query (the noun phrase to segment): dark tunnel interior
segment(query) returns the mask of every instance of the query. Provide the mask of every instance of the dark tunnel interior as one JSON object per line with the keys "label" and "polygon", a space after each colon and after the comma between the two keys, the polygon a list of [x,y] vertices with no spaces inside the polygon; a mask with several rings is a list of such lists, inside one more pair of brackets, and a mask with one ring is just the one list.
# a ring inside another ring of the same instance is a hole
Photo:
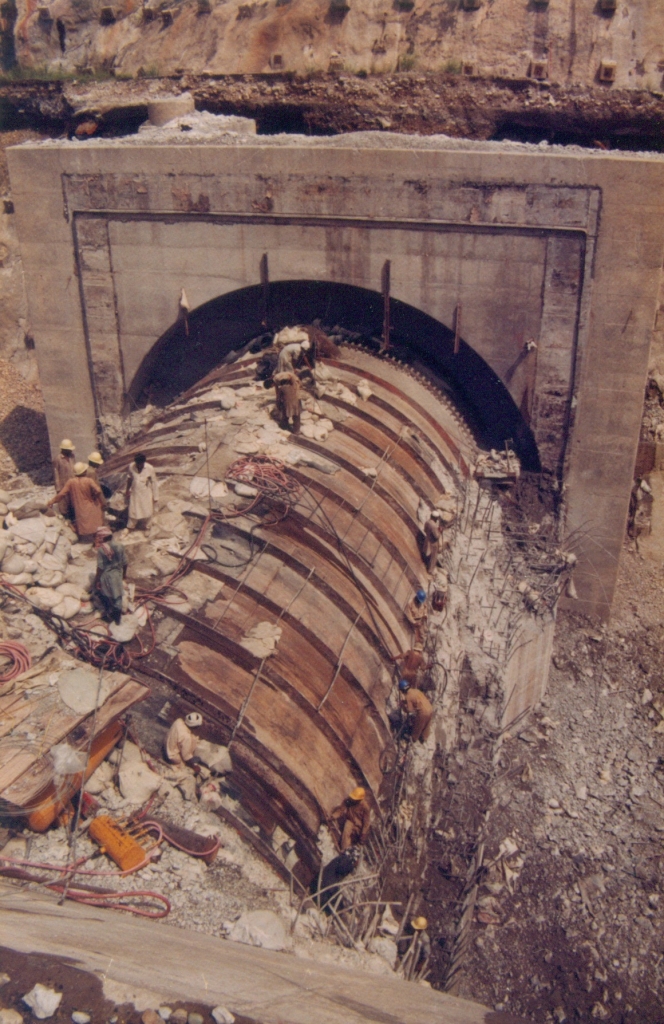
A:
{"label": "dark tunnel interior", "polygon": [[[263,287],[256,285],[218,297],[190,312],[187,323],[181,319],[165,332],[144,359],[131,386],[128,399],[131,408],[148,403],[164,405],[195,384],[213,368],[253,341],[289,325],[304,324],[319,320],[323,329],[341,328],[352,335],[349,339],[378,353],[383,329],[383,297],[378,293],[352,285],[313,281],[282,281],[269,284],[266,301]],[[454,354],[454,332],[427,314],[399,300],[390,299],[391,341],[390,355],[423,372],[453,399],[483,447],[502,448],[509,439],[525,470],[536,472],[540,469],[538,450],[531,430],[499,377],[471,347],[460,339],[458,352]]]}

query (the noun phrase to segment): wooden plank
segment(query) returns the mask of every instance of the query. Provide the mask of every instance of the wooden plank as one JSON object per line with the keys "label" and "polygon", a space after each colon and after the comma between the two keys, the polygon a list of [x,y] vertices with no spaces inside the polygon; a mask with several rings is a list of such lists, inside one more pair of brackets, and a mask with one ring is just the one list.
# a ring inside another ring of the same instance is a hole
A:
{"label": "wooden plank", "polygon": [[[52,711],[40,707],[39,713],[26,719],[38,734],[42,733],[31,745],[19,750],[14,750],[4,763],[0,760],[0,793],[21,776],[46,749],[60,742],[82,722],[87,718],[89,714],[80,714],[73,711],[60,701],[59,706]],[[109,697],[124,685],[129,677],[121,673],[107,673],[112,682]],[[3,743],[0,747],[0,758],[2,753]]]}
{"label": "wooden plank", "polygon": [[[0,798],[20,807],[30,804],[50,782],[53,774],[52,756],[49,751],[40,758],[22,775],[0,793]],[[94,736],[98,735],[109,724],[136,703],[146,698],[149,693],[149,688],[133,680],[129,680],[106,701],[99,710],[96,718]],[[75,750],[86,750],[91,737],[94,716],[90,716],[74,733],[75,737],[70,736],[68,741]]]}

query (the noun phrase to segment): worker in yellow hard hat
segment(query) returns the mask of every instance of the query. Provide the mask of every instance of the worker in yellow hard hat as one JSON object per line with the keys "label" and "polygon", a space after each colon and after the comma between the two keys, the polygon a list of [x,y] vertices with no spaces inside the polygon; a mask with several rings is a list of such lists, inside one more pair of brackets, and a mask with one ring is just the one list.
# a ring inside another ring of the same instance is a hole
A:
{"label": "worker in yellow hard hat", "polygon": [[[75,452],[75,447],[70,439],[66,438],[61,441],[59,454],[53,461],[53,466],[54,480],[56,492],[60,492],[70,478],[74,477]],[[62,515],[67,515],[69,511],[69,505],[68,501],[64,500],[58,504],[58,509]]]}
{"label": "worker in yellow hard hat", "polygon": [[425,916],[416,916],[407,923],[397,944],[400,957],[398,972],[409,980],[424,976],[431,954],[431,944],[428,932],[428,922]]}
{"label": "worker in yellow hard hat", "polygon": [[88,457],[88,464],[86,474],[86,476],[94,480],[99,484],[98,471],[103,464],[103,459],[100,453],[94,450]]}
{"label": "worker in yellow hard hat", "polygon": [[366,797],[365,788],[357,786],[339,806],[332,811],[331,820],[338,821],[341,829],[341,835],[340,848],[342,852],[355,845],[360,845],[365,842],[369,832],[371,823],[371,809]]}

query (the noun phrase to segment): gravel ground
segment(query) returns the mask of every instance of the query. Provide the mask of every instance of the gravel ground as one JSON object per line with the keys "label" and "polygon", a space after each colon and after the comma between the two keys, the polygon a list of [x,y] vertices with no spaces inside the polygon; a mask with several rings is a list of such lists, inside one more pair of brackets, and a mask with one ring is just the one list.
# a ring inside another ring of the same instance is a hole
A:
{"label": "gravel ground", "polygon": [[[624,555],[612,625],[605,628],[568,614],[560,615],[548,696],[524,734],[505,742],[493,782],[483,873],[461,994],[539,1021],[605,1020],[613,1024],[662,1022],[664,988],[663,861],[664,805],[664,644],[663,566],[646,563],[630,549]],[[490,867],[503,841],[511,840],[519,851]]]}

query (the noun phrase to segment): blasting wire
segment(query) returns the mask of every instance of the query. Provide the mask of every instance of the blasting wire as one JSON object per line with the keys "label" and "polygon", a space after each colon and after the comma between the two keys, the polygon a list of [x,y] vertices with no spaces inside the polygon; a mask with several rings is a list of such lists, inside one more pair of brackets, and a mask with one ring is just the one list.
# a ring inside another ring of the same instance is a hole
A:
{"label": "blasting wire", "polygon": [[13,680],[31,668],[32,662],[30,653],[24,645],[8,641],[4,641],[0,643],[0,657],[8,658],[9,664],[4,671],[0,672],[0,686]]}

